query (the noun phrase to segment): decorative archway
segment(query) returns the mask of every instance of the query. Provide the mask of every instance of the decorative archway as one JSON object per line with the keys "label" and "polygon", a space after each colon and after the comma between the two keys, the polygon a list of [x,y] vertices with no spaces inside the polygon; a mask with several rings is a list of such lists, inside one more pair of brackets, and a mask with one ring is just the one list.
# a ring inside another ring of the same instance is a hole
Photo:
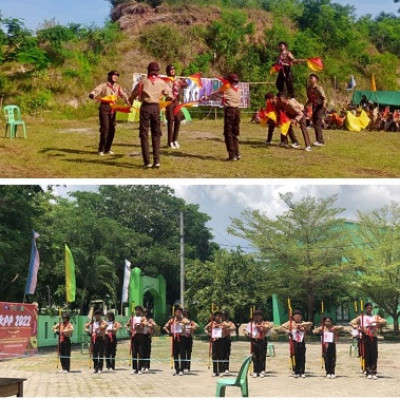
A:
{"label": "decorative archway", "polygon": [[129,301],[131,305],[143,305],[144,296],[147,292],[151,293],[154,299],[154,303],[153,318],[157,324],[164,322],[167,316],[166,303],[166,280],[162,275],[158,275],[155,278],[143,275],[140,268],[135,267],[131,272],[129,295]]}

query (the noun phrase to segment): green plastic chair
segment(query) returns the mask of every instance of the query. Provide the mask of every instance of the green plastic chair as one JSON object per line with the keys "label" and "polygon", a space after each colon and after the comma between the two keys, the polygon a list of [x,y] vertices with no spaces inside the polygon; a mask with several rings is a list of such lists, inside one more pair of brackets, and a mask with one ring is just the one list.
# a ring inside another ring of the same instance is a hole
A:
{"label": "green plastic chair", "polygon": [[244,361],[236,378],[223,378],[218,380],[217,383],[216,393],[216,397],[225,397],[226,386],[236,386],[241,388],[242,397],[249,397],[248,388],[248,372],[252,358],[250,354]]}
{"label": "green plastic chair", "polygon": [[17,128],[20,125],[22,125],[23,129],[24,138],[27,138],[25,122],[21,118],[21,112],[19,107],[15,105],[9,105],[4,107],[3,111],[6,119],[5,136],[7,138],[7,131],[9,127],[9,135],[10,139],[16,138]]}

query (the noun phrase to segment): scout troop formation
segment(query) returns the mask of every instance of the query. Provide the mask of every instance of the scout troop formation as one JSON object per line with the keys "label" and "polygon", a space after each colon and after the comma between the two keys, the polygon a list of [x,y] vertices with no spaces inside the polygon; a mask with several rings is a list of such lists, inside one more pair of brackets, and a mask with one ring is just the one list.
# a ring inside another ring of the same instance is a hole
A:
{"label": "scout troop formation", "polygon": [[[304,321],[300,311],[289,308],[289,320],[277,328],[288,335],[289,341],[291,369],[295,378],[305,378],[306,354],[306,338],[311,332],[321,336],[322,358],[327,378],[334,379],[336,364],[336,344],[343,326],[333,325],[331,317],[323,317],[322,323],[312,331],[312,322]],[[107,371],[115,371],[115,363],[117,344],[116,332],[123,326],[115,320],[114,313],[108,311],[106,320],[102,320],[102,311],[95,311],[93,320],[85,324],[85,329],[91,339],[91,351],[93,362],[93,373],[98,374],[102,373],[105,355]],[[198,325],[190,319],[190,313],[177,306],[172,317],[162,328],[171,338],[171,366],[174,375],[180,376],[190,372],[194,332],[198,329]],[[372,314],[372,303],[366,303],[364,312],[349,323],[357,338],[362,371],[368,379],[377,379],[378,330],[387,323],[382,317]],[[212,363],[212,377],[230,374],[231,335],[236,331],[236,327],[229,319],[229,314],[225,311],[216,311],[204,329],[209,338],[209,369]],[[147,310],[137,305],[135,311],[125,326],[130,334],[130,347],[132,374],[140,375],[149,372],[150,366],[152,337],[156,324],[147,314]],[[253,378],[264,378],[266,374],[266,362],[268,339],[274,324],[265,320],[261,310],[255,310],[243,332],[250,342],[250,352],[253,362]],[[62,323],[57,324],[52,328],[59,336],[59,354],[63,372],[70,372],[71,338],[74,329],[69,319],[69,315],[65,313],[62,317]]]}
{"label": "scout troop formation", "polygon": [[[100,131],[100,140],[98,150],[100,156],[107,154],[114,155],[111,148],[115,133],[115,116],[118,106],[114,107],[119,97],[123,98],[129,109],[136,99],[141,102],[140,115],[139,135],[143,160],[143,168],[160,168],[160,145],[161,141],[160,102],[163,97],[169,103],[166,107],[166,114],[168,135],[167,146],[176,149],[180,148],[178,138],[182,114],[179,108],[179,100],[183,89],[188,86],[185,80],[176,78],[174,65],[169,64],[166,69],[167,79],[159,76],[160,69],[157,62],[151,62],[148,66],[147,76],[135,86],[129,98],[117,83],[119,73],[114,70],[109,72],[107,82],[96,87],[90,94],[90,98],[100,101],[99,113]],[[266,141],[267,145],[271,144],[273,133],[275,126],[290,125],[288,129],[281,137],[280,147],[289,147],[287,136],[291,139],[293,149],[301,148],[294,134],[293,125],[299,125],[304,138],[306,151],[312,151],[311,143],[306,124],[306,115],[310,106],[316,138],[313,146],[320,147],[325,145],[322,132],[322,120],[327,101],[324,91],[318,84],[318,77],[315,73],[310,75],[310,84],[307,90],[307,101],[306,106],[296,101],[293,85],[292,65],[305,62],[308,60],[296,60],[288,49],[286,42],[280,42],[279,46],[280,52],[276,66],[279,70],[276,85],[278,92],[276,97],[269,92],[266,96],[267,103],[266,110],[262,110],[263,115],[267,115],[268,122],[268,136]],[[237,161],[241,159],[241,155],[239,151],[241,90],[239,86],[239,76],[232,73],[225,78],[224,90],[218,90],[207,97],[203,97],[199,102],[210,99],[221,99],[224,107],[224,126],[223,133],[228,157],[225,161]],[[151,161],[149,143],[149,129],[151,133],[153,164]],[[274,117],[268,117],[271,112],[276,113]],[[287,122],[282,119],[288,118]]]}

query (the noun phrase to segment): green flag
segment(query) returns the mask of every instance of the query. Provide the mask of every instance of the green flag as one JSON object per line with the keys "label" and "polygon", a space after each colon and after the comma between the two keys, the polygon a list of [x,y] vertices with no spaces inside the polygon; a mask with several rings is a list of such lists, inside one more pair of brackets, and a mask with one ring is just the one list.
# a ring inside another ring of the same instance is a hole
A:
{"label": "green flag", "polygon": [[65,269],[66,291],[66,299],[67,303],[75,302],[76,289],[75,266],[72,254],[70,250],[65,243]]}

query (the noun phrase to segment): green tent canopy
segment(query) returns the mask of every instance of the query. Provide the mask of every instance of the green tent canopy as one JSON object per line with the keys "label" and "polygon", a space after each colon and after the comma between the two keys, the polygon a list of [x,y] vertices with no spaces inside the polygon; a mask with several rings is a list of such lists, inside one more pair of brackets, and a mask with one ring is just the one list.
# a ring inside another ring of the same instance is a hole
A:
{"label": "green tent canopy", "polygon": [[400,91],[355,91],[353,95],[352,102],[355,104],[360,104],[362,95],[366,95],[367,100],[379,104],[377,105],[390,106],[400,106]]}

